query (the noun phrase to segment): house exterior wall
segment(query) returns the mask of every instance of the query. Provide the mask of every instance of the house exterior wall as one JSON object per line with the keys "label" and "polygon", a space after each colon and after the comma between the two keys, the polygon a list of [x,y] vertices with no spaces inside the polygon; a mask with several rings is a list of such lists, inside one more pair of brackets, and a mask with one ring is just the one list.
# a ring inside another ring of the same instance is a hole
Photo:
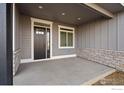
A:
{"label": "house exterior wall", "polygon": [[88,60],[94,61],[99,63],[102,64],[109,66],[121,71],[124,71],[124,37],[124,12],[120,12],[122,13],[115,14],[114,18],[110,19],[105,19],[97,20],[94,22],[88,23],[79,27],[78,31],[78,35],[81,35],[79,36],[78,37],[78,47],[77,56],[83,58],[87,59]]}
{"label": "house exterior wall", "polygon": [[[21,59],[31,59],[31,19],[30,19],[31,17],[23,15],[21,15],[21,16],[20,20],[21,19],[20,23],[21,27]],[[65,49],[59,49],[58,46],[58,25],[70,26],[73,27],[72,25],[64,24],[56,22],[53,22],[52,35],[52,56],[56,56],[67,55],[76,54],[76,46],[77,48],[76,44],[77,46],[76,41],[77,41],[76,37],[77,29],[75,29],[75,48]]]}
{"label": "house exterior wall", "polygon": [[53,30],[52,35],[53,33],[52,38],[53,40],[52,45],[53,43],[52,50],[53,48],[52,52],[53,50],[53,56],[66,55],[76,54],[76,48],[77,47],[76,44],[77,46],[76,42],[77,44],[76,40],[77,42],[76,36],[77,30],[75,27],[75,48],[71,48],[59,49],[58,46],[58,42],[59,38],[58,35],[58,25],[69,26],[73,27],[73,26],[60,23],[53,23]]}
{"label": "house exterior wall", "polygon": [[106,49],[110,49],[118,51],[124,51],[124,45],[123,41],[124,33],[124,12],[120,12],[122,13],[115,14],[114,17],[115,18],[109,19],[105,19],[97,20],[93,22],[85,24],[81,26],[79,26],[78,31],[78,48],[91,48]]}
{"label": "house exterior wall", "polygon": [[14,38],[13,43],[13,74],[14,76],[19,66],[21,59],[21,53],[20,40],[20,33],[21,35],[20,30],[20,15],[18,9],[18,7],[17,9],[15,5],[15,17],[14,24],[15,24],[14,28],[13,37]]}
{"label": "house exterior wall", "polygon": [[15,37],[14,35],[15,39],[15,43],[14,47],[15,45],[15,50],[19,49],[20,47],[20,24],[19,23],[20,19],[20,15],[18,9],[19,8],[15,8]]}
{"label": "house exterior wall", "polygon": [[78,57],[89,60],[95,62],[105,65],[109,66],[116,69],[120,71],[124,71],[124,51],[118,51],[110,50],[102,49],[90,48],[87,48],[83,49],[78,49],[77,54]]}
{"label": "house exterior wall", "polygon": [[25,16],[21,15],[21,16],[20,20],[21,19],[20,23],[21,27],[20,31],[21,33],[21,59],[30,59],[31,57],[31,21],[29,17],[27,16]]}

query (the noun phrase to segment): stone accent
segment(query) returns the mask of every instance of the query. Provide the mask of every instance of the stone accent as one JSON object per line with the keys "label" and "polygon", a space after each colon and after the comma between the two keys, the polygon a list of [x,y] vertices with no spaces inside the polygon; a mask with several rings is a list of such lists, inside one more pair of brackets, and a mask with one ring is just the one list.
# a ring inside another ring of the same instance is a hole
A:
{"label": "stone accent", "polygon": [[15,75],[18,69],[20,62],[21,58],[20,54],[21,56],[21,52],[19,48],[18,51],[17,49],[14,53],[13,51],[13,75]]}
{"label": "stone accent", "polygon": [[124,71],[124,51],[116,51],[112,50],[98,49],[88,48],[84,48],[86,49],[78,49],[77,52],[77,56],[83,58],[87,59],[88,60],[98,62],[98,63],[106,65],[114,68],[120,71]]}

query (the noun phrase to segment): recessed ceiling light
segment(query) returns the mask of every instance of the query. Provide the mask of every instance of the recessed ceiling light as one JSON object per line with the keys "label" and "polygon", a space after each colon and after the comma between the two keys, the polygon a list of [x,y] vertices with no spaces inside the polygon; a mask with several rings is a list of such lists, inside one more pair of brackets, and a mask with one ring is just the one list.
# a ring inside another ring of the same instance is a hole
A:
{"label": "recessed ceiling light", "polygon": [[81,18],[77,18],[77,20],[81,20]]}
{"label": "recessed ceiling light", "polygon": [[44,7],[42,6],[38,6],[39,9],[42,9]]}
{"label": "recessed ceiling light", "polygon": [[63,13],[60,14],[63,15],[63,16],[67,14],[63,12]]}

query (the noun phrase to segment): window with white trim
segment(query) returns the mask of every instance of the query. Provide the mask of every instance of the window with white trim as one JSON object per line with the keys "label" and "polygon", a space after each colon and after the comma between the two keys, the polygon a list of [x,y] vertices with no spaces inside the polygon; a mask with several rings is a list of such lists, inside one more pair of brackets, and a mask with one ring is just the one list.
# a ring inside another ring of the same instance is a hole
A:
{"label": "window with white trim", "polygon": [[64,26],[60,26],[59,24],[59,48],[74,48],[74,28]]}

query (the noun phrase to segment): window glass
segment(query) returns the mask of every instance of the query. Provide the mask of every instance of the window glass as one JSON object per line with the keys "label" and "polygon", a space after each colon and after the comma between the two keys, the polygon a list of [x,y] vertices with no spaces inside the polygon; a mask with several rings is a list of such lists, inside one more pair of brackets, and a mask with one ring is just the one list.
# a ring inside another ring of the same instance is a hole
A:
{"label": "window glass", "polygon": [[60,48],[73,48],[74,46],[73,41],[74,43],[73,39],[74,41],[74,36],[73,38],[74,34],[73,36],[74,32],[73,34],[74,30],[72,29],[71,29],[64,27],[60,27],[59,30],[60,38],[59,36],[60,41],[59,42],[60,46],[59,44]]}
{"label": "window glass", "polygon": [[65,47],[67,45],[66,42],[66,32],[60,32],[60,43],[61,47]]}

